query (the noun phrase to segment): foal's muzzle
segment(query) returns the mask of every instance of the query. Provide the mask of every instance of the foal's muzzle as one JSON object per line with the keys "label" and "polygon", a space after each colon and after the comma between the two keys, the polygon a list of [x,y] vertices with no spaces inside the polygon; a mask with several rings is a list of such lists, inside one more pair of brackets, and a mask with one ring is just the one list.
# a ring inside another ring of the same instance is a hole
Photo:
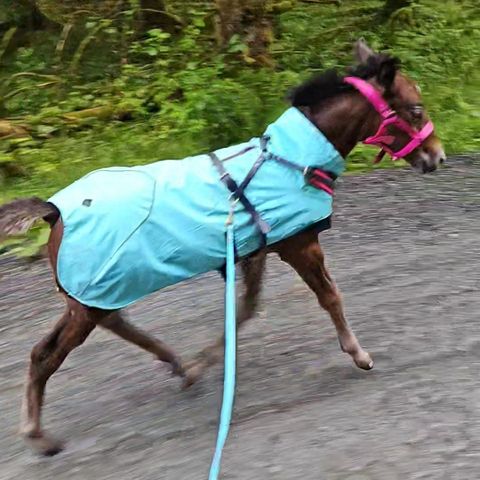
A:
{"label": "foal's muzzle", "polygon": [[433,148],[427,144],[419,148],[417,152],[413,152],[411,159],[407,158],[411,165],[417,170],[422,173],[430,173],[434,171],[446,161],[446,155],[438,140]]}

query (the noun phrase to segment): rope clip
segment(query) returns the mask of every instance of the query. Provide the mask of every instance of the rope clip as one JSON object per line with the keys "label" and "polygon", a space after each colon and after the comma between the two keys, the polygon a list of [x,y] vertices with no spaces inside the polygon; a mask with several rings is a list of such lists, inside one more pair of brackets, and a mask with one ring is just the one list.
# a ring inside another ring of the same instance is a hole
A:
{"label": "rope clip", "polygon": [[235,198],[233,193],[230,197],[230,207],[229,214],[225,223],[226,226],[233,224],[233,221],[235,208],[239,201],[239,198]]}

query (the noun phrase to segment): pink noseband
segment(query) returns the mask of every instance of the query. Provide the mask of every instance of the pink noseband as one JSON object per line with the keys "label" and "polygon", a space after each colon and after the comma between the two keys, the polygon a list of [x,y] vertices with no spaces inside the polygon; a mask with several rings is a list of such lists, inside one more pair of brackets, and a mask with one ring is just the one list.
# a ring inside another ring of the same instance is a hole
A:
{"label": "pink noseband", "polygon": [[[376,159],[376,163],[380,161],[383,156],[386,152],[390,154],[394,160],[405,157],[415,149],[422,144],[425,139],[430,136],[434,128],[433,123],[429,121],[418,131],[397,115],[374,87],[366,81],[357,77],[345,77],[344,81],[357,89],[369,102],[382,117],[382,121],[375,135],[367,138],[362,142],[365,144],[378,146],[382,149]],[[410,141],[399,150],[393,151],[391,146],[395,140],[395,136],[390,132],[393,126],[409,135]]]}

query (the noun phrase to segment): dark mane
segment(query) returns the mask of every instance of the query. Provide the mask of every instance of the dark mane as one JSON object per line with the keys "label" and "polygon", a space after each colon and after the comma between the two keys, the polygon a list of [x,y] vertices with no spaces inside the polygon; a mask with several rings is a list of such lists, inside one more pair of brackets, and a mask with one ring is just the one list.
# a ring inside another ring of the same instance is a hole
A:
{"label": "dark mane", "polygon": [[[315,76],[292,90],[287,97],[291,104],[296,107],[313,105],[318,106],[327,100],[337,95],[353,91],[353,87],[343,82],[344,76],[338,74],[335,69],[330,69],[323,73]],[[370,57],[367,62],[348,69],[347,74],[351,76],[355,76],[366,80],[378,75],[383,67],[387,65],[395,71],[398,69],[399,63],[398,59],[382,54]]]}

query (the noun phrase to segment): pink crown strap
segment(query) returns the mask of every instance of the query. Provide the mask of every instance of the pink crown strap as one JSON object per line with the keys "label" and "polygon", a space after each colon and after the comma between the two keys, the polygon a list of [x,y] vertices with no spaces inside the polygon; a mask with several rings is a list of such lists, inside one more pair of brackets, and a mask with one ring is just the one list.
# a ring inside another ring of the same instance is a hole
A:
{"label": "pink crown strap", "polygon": [[384,119],[392,111],[390,106],[388,104],[382,97],[380,94],[371,84],[364,80],[357,77],[345,77],[344,80],[347,83],[355,87],[371,104],[376,110]]}

